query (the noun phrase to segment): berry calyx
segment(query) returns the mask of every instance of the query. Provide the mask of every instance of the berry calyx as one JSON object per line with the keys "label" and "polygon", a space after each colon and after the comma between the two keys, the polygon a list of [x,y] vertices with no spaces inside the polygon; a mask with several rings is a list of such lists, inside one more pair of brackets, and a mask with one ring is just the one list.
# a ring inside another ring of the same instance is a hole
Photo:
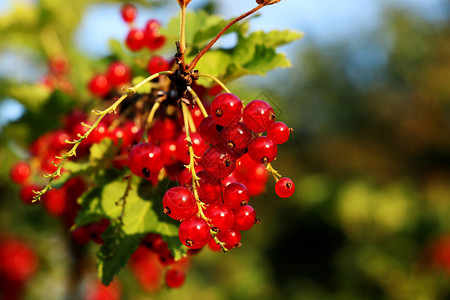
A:
{"label": "berry calyx", "polygon": [[244,108],[243,115],[243,121],[248,128],[252,131],[256,133],[262,133],[268,130],[271,125],[275,119],[275,115],[273,109],[270,104],[264,101],[260,100],[253,100]]}
{"label": "berry calyx", "polygon": [[198,249],[202,247],[207,243],[210,238],[210,228],[206,221],[200,218],[196,217],[190,219],[186,219],[182,221],[179,227],[178,232],[180,240],[184,245],[191,249]]}
{"label": "berry calyx", "polygon": [[267,132],[267,137],[272,140],[275,144],[282,144],[286,142],[289,138],[291,130],[285,123],[281,122],[274,122],[270,127]]}
{"label": "berry calyx", "polygon": [[269,163],[273,161],[276,157],[278,150],[276,144],[272,142],[269,138],[260,136],[256,138],[249,144],[248,149],[248,153],[251,158],[256,162],[263,163]]}
{"label": "berry calyx", "polygon": [[219,125],[226,127],[238,122],[241,119],[242,115],[243,106],[241,101],[238,97],[233,94],[229,93],[222,93],[214,98],[211,104],[211,115],[214,121]]}
{"label": "berry calyx", "polygon": [[294,194],[295,190],[295,186],[292,180],[289,178],[284,177],[278,180],[275,185],[275,191],[278,196],[282,198],[286,198],[290,197]]}
{"label": "berry calyx", "polygon": [[149,178],[149,177],[157,174],[163,168],[163,163],[161,151],[159,147],[152,143],[141,143],[134,146],[130,151],[128,157],[128,164],[131,171],[136,175],[142,177]]}
{"label": "berry calyx", "polygon": [[168,215],[172,218],[176,220],[180,220],[188,218],[192,216],[197,213],[198,207],[195,198],[191,191],[187,188],[178,186],[170,189],[166,192],[163,198],[164,213]]}

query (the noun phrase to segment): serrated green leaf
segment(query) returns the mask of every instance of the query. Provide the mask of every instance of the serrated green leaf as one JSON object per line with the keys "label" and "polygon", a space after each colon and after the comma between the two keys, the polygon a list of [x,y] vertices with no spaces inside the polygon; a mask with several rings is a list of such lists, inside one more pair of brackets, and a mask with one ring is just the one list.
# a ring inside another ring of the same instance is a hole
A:
{"label": "serrated green leaf", "polygon": [[138,247],[144,235],[125,235],[121,232],[118,232],[117,224],[116,226],[109,226],[102,236],[104,243],[97,253],[99,259],[98,268],[98,274],[104,285],[108,285],[112,281],[114,277],[126,264],[133,253]]}
{"label": "serrated green leaf", "polygon": [[[228,67],[232,62],[232,56],[227,52],[223,50],[211,50],[206,53],[199,62],[196,67],[200,72],[209,74],[218,77],[224,76],[222,75],[226,73]],[[199,77],[198,83],[205,86],[211,86],[211,80],[204,77]],[[191,57],[187,59],[189,61],[194,57]]]}
{"label": "serrated green leaf", "polygon": [[256,44],[264,45],[267,47],[273,47],[273,48],[285,45],[290,43],[303,37],[304,33],[296,31],[288,30],[273,30],[269,32],[259,31],[254,32],[247,38]]}

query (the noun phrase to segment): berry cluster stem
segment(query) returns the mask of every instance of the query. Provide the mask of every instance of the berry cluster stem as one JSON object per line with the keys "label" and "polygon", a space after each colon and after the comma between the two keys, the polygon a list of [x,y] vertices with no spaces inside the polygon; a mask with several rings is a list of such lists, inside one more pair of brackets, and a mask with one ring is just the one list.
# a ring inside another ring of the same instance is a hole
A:
{"label": "berry cluster stem", "polygon": [[200,109],[202,113],[205,118],[208,117],[208,114],[203,104],[195,91],[189,86],[188,85],[187,89],[192,95],[193,96],[195,100],[195,104],[197,104]]}
{"label": "berry cluster stem", "polygon": [[224,90],[228,93],[232,93],[231,92],[223,82],[221,81],[216,77],[212,75],[205,73],[199,73],[198,76],[202,77],[206,77],[211,79],[221,86],[223,90]]}
{"label": "berry cluster stem", "polygon": [[276,183],[281,177],[283,176],[278,172],[278,171],[274,169],[272,165],[269,163],[266,164],[266,169],[271,173]]}
{"label": "berry cluster stem", "polygon": [[136,92],[141,86],[150,81],[162,75],[173,73],[169,71],[164,71],[152,75],[148,77],[135,86],[127,89],[125,94],[119,98],[110,106],[104,110],[100,111],[99,110],[95,110],[92,112],[98,116],[96,120],[93,125],[81,124],[90,129],[82,135],[78,134],[78,139],[71,141],[66,140],[66,143],[73,145],[71,149],[62,156],[56,156],[57,159],[61,159],[61,162],[57,165],[57,169],[53,173],[45,175],[48,180],[44,188],[38,191],[34,191],[36,195],[33,198],[33,202],[40,201],[42,195],[49,191],[52,187],[53,180],[57,177],[61,175],[62,168],[68,158],[76,156],[76,150],[83,140],[87,139],[94,129],[95,130],[103,118],[108,114],[112,113],[116,113],[116,110],[121,103],[131,94]]}
{"label": "berry cluster stem", "polygon": [[[206,217],[204,213],[205,205],[199,198],[197,188],[199,185],[199,178],[196,173],[195,168],[196,163],[195,159],[198,158],[195,154],[192,145],[192,140],[190,136],[189,124],[189,120],[190,112],[188,107],[186,103],[182,102],[182,110],[184,123],[186,134],[186,140],[188,143],[189,152],[190,156],[190,160],[189,164],[185,166],[191,172],[192,178],[192,190],[193,194],[198,206],[198,213],[201,218],[207,222],[210,227],[212,227],[210,223],[212,221]],[[230,251],[225,247],[225,243],[221,242],[217,237],[217,232],[211,229],[210,232],[212,236],[215,241],[221,248],[224,253]]]}

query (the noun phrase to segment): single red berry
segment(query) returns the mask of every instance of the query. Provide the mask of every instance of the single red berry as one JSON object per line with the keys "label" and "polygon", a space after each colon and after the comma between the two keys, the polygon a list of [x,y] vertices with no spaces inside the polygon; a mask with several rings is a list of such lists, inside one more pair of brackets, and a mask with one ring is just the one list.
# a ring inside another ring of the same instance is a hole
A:
{"label": "single red berry", "polygon": [[50,58],[49,63],[49,68],[52,73],[56,75],[61,75],[66,74],[69,68],[69,63],[66,57],[62,55],[57,55],[55,56]]}
{"label": "single red berry", "polygon": [[128,23],[132,23],[135,19],[137,15],[137,11],[136,7],[133,4],[127,3],[123,5],[121,9],[121,14],[124,21]]}
{"label": "single red berry", "polygon": [[217,237],[221,242],[225,243],[225,248],[230,249],[236,248],[241,246],[240,239],[241,241],[241,235],[240,231],[235,228],[232,228],[231,230],[221,233],[219,233]]}
{"label": "single red berry", "polygon": [[172,269],[168,270],[165,276],[165,280],[166,284],[169,288],[177,288],[182,286],[185,281],[185,273],[183,270],[175,269]]}
{"label": "single red berry", "polygon": [[178,127],[176,122],[173,119],[169,118],[165,118],[163,119],[157,119],[154,123],[152,127],[150,132],[153,140],[156,141],[162,141],[174,139],[178,131]]}
{"label": "single red berry", "polygon": [[31,173],[31,169],[30,165],[26,162],[19,162],[15,164],[11,167],[10,174],[10,178],[14,183],[22,185],[27,182],[30,177]]}
{"label": "single red berry", "polygon": [[101,121],[98,126],[94,129],[88,137],[87,140],[88,141],[92,143],[100,143],[104,138],[108,137],[108,126],[105,122]]}
{"label": "single red berry", "polygon": [[218,138],[219,134],[223,131],[224,127],[220,125],[216,124],[211,115],[202,120],[198,128],[199,133],[205,142],[209,144],[213,144],[214,145],[219,143],[219,139]]}
{"label": "single red berry", "polygon": [[289,138],[289,137],[291,130],[285,123],[281,122],[274,122],[269,128],[267,132],[267,137],[272,140],[275,144],[282,144],[286,142]]}
{"label": "single red berry", "polygon": [[143,31],[138,29],[131,29],[129,32],[125,42],[127,46],[130,50],[135,52],[140,50],[144,47],[145,39],[145,35]]}
{"label": "single red berry", "polygon": [[240,208],[240,207],[248,204],[250,198],[249,193],[246,186],[240,183],[231,183],[225,187],[223,195],[223,203],[230,208],[234,210],[236,210]]}
{"label": "single red berry", "polygon": [[[190,156],[189,152],[188,141],[186,141],[186,135],[187,134],[183,133],[178,136],[177,141],[177,149],[178,159],[183,162],[188,163],[190,160]],[[200,135],[199,133],[195,132],[190,134],[192,145],[195,155],[201,157],[204,153],[208,146],[203,140]]]}
{"label": "single red berry", "polygon": [[[200,108],[197,105],[190,108],[190,112],[196,128],[199,128],[200,124],[205,117],[204,116]],[[206,111],[206,108],[205,109]]]}
{"label": "single red berry", "polygon": [[66,143],[66,140],[70,140],[70,136],[69,133],[68,133],[63,130],[58,130],[53,132],[52,137],[50,144],[51,150],[55,152],[58,152],[66,148],[71,145]]}
{"label": "single red berry", "polygon": [[[2,277],[2,281],[8,281],[11,283],[23,284],[36,272],[39,262],[36,253],[29,246],[18,240],[10,238],[0,241],[0,270]],[[8,297],[1,299],[9,299]],[[19,299],[18,297],[13,299]]]}
{"label": "single red berry", "polygon": [[186,219],[182,221],[179,227],[178,232],[180,240],[183,244],[189,248],[194,249],[198,249],[202,247],[207,243],[211,236],[210,233],[210,228],[206,221],[197,217],[195,217],[190,219]]}
{"label": "single red berry", "polygon": [[89,91],[93,94],[100,97],[105,97],[109,92],[111,87],[109,82],[106,76],[104,75],[95,75],[90,81],[88,85]]}
{"label": "single red berry", "polygon": [[208,242],[208,247],[213,251],[217,252],[221,251],[221,246],[218,244],[216,242],[212,237]]}
{"label": "single red berry", "polygon": [[130,82],[132,77],[131,70],[127,65],[121,62],[115,62],[109,65],[106,75],[106,76],[111,85],[113,85],[119,87]]}
{"label": "single red berry", "polygon": [[68,201],[66,191],[66,189],[62,188],[60,189],[53,189],[49,191],[42,196],[42,203],[44,208],[50,215],[55,216],[60,216],[64,214],[68,207]]}
{"label": "single red berry", "polygon": [[275,185],[275,191],[278,196],[282,198],[287,198],[291,196],[292,196],[295,191],[295,186],[292,180],[289,178],[284,177],[278,180]]}
{"label": "single red berry", "polygon": [[204,169],[207,172],[212,176],[216,178],[224,178],[231,174],[235,168],[236,160],[232,155],[225,151],[216,147],[210,146],[204,153],[202,159],[200,160],[200,164]]}
{"label": "single red berry", "polygon": [[222,93],[214,98],[211,104],[211,115],[215,122],[220,125],[226,127],[238,122],[241,119],[242,115],[243,106],[241,101],[238,97],[233,94],[229,93]]}
{"label": "single red berry", "polygon": [[89,226],[82,226],[72,231],[71,232],[70,234],[73,240],[76,243],[80,245],[84,245],[88,243],[90,239],[90,235]]}
{"label": "single red berry", "polygon": [[166,41],[166,37],[158,32],[156,31],[151,31],[153,32],[148,32],[146,35],[146,44],[149,49],[153,51],[160,49],[165,43]]}
{"label": "single red berry", "polygon": [[150,19],[146,24],[144,28],[145,33],[151,32],[155,32],[159,31],[160,25],[159,21],[158,21],[155,19]]}
{"label": "single red berry", "polygon": [[272,142],[269,138],[261,136],[256,138],[249,144],[248,149],[248,153],[251,158],[256,162],[263,163],[269,163],[273,161],[276,157],[278,150],[276,144]]}
{"label": "single red berry", "polygon": [[142,244],[145,246],[149,249],[157,253],[161,253],[164,251],[168,250],[168,246],[166,242],[162,239],[161,235],[153,233],[150,233],[143,239]]}
{"label": "single red berry", "polygon": [[34,184],[30,184],[23,186],[20,190],[20,198],[24,204],[29,205],[34,204],[33,201],[34,196],[36,196],[36,194],[32,191],[38,191],[40,190],[39,186],[38,186]]}
{"label": "single red berry", "polygon": [[160,148],[152,143],[141,143],[136,145],[130,150],[128,158],[128,164],[130,169],[135,175],[148,178],[159,173],[163,166],[162,154]]}
{"label": "single red berry", "polygon": [[248,128],[252,131],[256,133],[261,133],[267,131],[275,119],[275,115],[273,110],[271,106],[267,102],[260,100],[254,100],[249,103],[244,109],[243,114],[243,121]]}
{"label": "single red berry", "polygon": [[244,123],[240,122],[236,124],[231,126],[224,129],[219,135],[219,139],[223,145],[227,148],[234,154],[239,157],[243,154],[243,152],[251,141],[253,136],[251,131],[246,127]]}
{"label": "single red berry", "polygon": [[177,186],[167,190],[163,198],[164,213],[168,215],[172,218],[176,220],[180,220],[188,218],[192,216],[197,213],[198,209],[197,203],[192,192],[188,189],[184,187]]}
{"label": "single red berry", "polygon": [[128,147],[132,142],[134,137],[132,133],[132,132],[126,130],[125,127],[118,127],[113,130],[113,131],[108,133],[108,137],[110,137],[113,141],[115,146],[116,145],[120,142],[118,141],[121,140],[121,147],[124,148]]}
{"label": "single red berry", "polygon": [[164,166],[171,165],[177,162],[177,147],[176,142],[171,140],[169,140],[161,142],[160,146],[159,146],[161,150],[163,159]]}
{"label": "single red berry", "polygon": [[256,221],[256,215],[255,211],[252,206],[248,205],[244,205],[246,206],[241,206],[241,207],[234,211],[234,227],[239,230],[242,231],[248,230],[252,228]]}
{"label": "single red berry", "polygon": [[148,70],[149,74],[155,74],[164,71],[168,71],[170,68],[169,62],[161,56],[155,55],[150,59],[147,68],[147,72]]}
{"label": "single red berry", "polygon": [[222,204],[214,203],[215,204],[210,204],[204,212],[205,216],[211,220],[211,224],[214,230],[218,230],[218,232],[224,232],[230,230],[234,223],[234,218],[233,211],[228,207]]}
{"label": "single red berry", "polygon": [[196,174],[200,178],[198,182],[199,184],[197,189],[200,200],[205,203],[208,204],[214,203],[216,201],[220,198],[222,191],[222,187],[220,179],[218,179],[210,175],[206,171],[202,171]]}

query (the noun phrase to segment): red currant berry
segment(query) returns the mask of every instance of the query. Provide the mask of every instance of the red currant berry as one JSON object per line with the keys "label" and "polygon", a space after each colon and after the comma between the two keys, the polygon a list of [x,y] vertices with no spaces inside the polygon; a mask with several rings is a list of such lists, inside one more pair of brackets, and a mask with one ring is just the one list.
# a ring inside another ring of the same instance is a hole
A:
{"label": "red currant berry", "polygon": [[164,213],[168,215],[172,218],[176,220],[180,220],[188,218],[192,216],[197,213],[198,209],[197,203],[192,192],[188,189],[184,187],[177,186],[167,190],[163,198]]}
{"label": "red currant berry", "polygon": [[278,180],[275,185],[275,191],[278,196],[282,198],[287,198],[291,196],[292,196],[295,191],[295,186],[292,180],[288,178],[285,177]]}
{"label": "red currant berry", "polygon": [[217,252],[221,251],[221,246],[218,244],[216,242],[212,237],[208,242],[208,247],[213,251]]}
{"label": "red currant berry", "polygon": [[153,140],[156,141],[162,141],[169,140],[173,139],[176,135],[178,131],[178,127],[176,122],[172,119],[170,118],[166,118],[162,119],[157,119],[153,125],[151,129],[151,135]]}
{"label": "red currant berry", "polygon": [[220,198],[222,191],[222,186],[220,180],[209,175],[206,171],[202,171],[197,174],[200,179],[199,180],[198,194],[201,201],[207,204],[211,204]]}
{"label": "red currant berry", "polygon": [[171,165],[177,162],[177,147],[175,142],[173,141],[163,141],[159,146],[161,150],[162,154],[163,160],[164,165]]}
{"label": "red currant berry", "polygon": [[168,71],[170,68],[169,62],[161,56],[155,55],[150,59],[147,68],[147,72],[148,70],[149,74],[155,74],[164,71]]}
{"label": "red currant berry", "polygon": [[245,205],[234,211],[234,227],[239,230],[242,231],[248,230],[252,228],[256,221],[256,214],[254,208],[249,205]]}
{"label": "red currant berry", "polygon": [[63,187],[62,189],[53,189],[49,191],[42,196],[42,203],[44,208],[50,215],[55,216],[59,216],[63,215],[65,211],[66,211],[68,206],[68,202],[67,198],[66,191]]}
{"label": "red currant berry", "polygon": [[124,84],[126,84],[130,82],[132,77],[131,70],[126,64],[119,62],[114,62],[109,66],[107,71],[106,76],[111,85],[117,86],[119,87]]}
{"label": "red currant berry", "polygon": [[223,195],[223,203],[230,208],[234,210],[238,209],[242,206],[247,205],[250,198],[249,193],[246,186],[240,183],[232,183],[225,187]]}
{"label": "red currant berry", "polygon": [[88,85],[89,91],[93,94],[100,97],[105,97],[109,92],[111,87],[109,82],[106,76],[102,75],[95,75],[90,81]]}
{"label": "red currant berry", "polygon": [[[14,239],[9,238],[0,242],[0,267],[2,275],[2,282],[7,281],[21,285],[33,275],[37,269],[38,265],[38,258],[33,250],[22,242]],[[2,297],[2,299],[21,299],[21,297],[14,298]],[[2,294],[8,290],[8,285],[6,289],[2,290]]]}
{"label": "red currant berry", "polygon": [[32,184],[31,184],[23,186],[20,190],[20,198],[24,204],[29,205],[34,204],[33,201],[34,196],[36,196],[36,194],[32,191],[38,191],[40,190],[39,186]]}
{"label": "red currant berry", "polygon": [[216,124],[211,115],[202,120],[198,128],[199,133],[205,142],[209,144],[213,144],[214,145],[219,143],[218,135],[223,131],[224,127],[220,125]]}
{"label": "red currant berry", "polygon": [[164,251],[168,250],[168,246],[166,242],[162,239],[161,235],[153,233],[150,233],[143,239],[142,244],[145,246],[149,249],[157,253],[161,253]]}
{"label": "red currant berry", "polygon": [[185,274],[183,270],[175,269],[172,269],[168,270],[165,276],[165,280],[166,284],[169,288],[177,288],[182,286],[185,281]]}
{"label": "red currant berry", "polygon": [[146,44],[149,49],[154,51],[159,49],[164,45],[166,41],[166,37],[160,34],[159,32],[155,31],[150,31],[146,33]]}
{"label": "red currant berry", "polygon": [[133,4],[127,3],[123,5],[121,9],[121,14],[124,21],[128,23],[132,23],[135,19],[137,15],[137,11],[136,7]]}
{"label": "red currant berry", "polygon": [[215,203],[216,204],[210,204],[204,212],[205,216],[211,220],[211,225],[213,226],[213,230],[218,230],[218,232],[224,232],[230,230],[234,223],[234,217],[233,213],[231,209],[224,205]]}
{"label": "red currant berry", "polygon": [[210,238],[210,228],[206,221],[200,218],[197,217],[189,219],[186,219],[182,221],[179,227],[178,232],[180,240],[183,244],[189,248],[194,249],[198,249],[202,247],[207,243]]}
{"label": "red currant berry", "polygon": [[[177,149],[178,159],[183,162],[188,163],[190,160],[190,156],[189,152],[188,141],[184,140],[186,139],[186,134],[182,132],[177,139]],[[200,135],[199,133],[195,132],[190,134],[192,145],[195,155],[201,157],[204,153],[208,146],[203,140]]]}
{"label": "red currant berry", "polygon": [[21,185],[27,182],[31,174],[31,169],[30,165],[26,162],[19,162],[15,164],[11,167],[10,173],[10,177],[13,182]]}
{"label": "red currant berry", "polygon": [[212,176],[216,178],[225,178],[233,172],[236,163],[236,159],[228,153],[218,148],[210,146],[205,152],[200,162],[200,164],[204,169],[207,172]]}
{"label": "red currant berry", "polygon": [[241,119],[243,106],[241,101],[238,97],[233,94],[229,93],[222,93],[214,98],[211,104],[211,115],[215,122],[220,125],[226,127],[238,122]]}
{"label": "red currant berry", "polygon": [[275,144],[282,144],[286,142],[289,138],[290,133],[291,131],[285,123],[281,122],[274,122],[269,128],[267,132],[267,137],[272,140]]}
{"label": "red currant berry", "polygon": [[143,48],[145,41],[145,35],[143,31],[138,29],[131,29],[129,32],[125,42],[127,46],[130,50],[135,52],[140,50]]}
{"label": "red currant berry", "polygon": [[153,19],[150,19],[146,24],[144,29],[145,33],[151,32],[155,32],[159,31],[160,25],[160,24],[157,20]]}
{"label": "red currant berry", "polygon": [[277,147],[269,138],[260,136],[256,138],[249,144],[248,149],[248,153],[251,158],[256,162],[263,163],[269,163],[273,161],[276,157],[278,151]]}
{"label": "red currant berry", "polygon": [[58,152],[64,149],[64,148],[68,148],[69,144],[68,144],[64,141],[69,140],[70,140],[70,137],[68,133],[62,130],[58,130],[53,133],[50,145],[52,151],[57,152]]}
{"label": "red currant berry", "polygon": [[68,61],[66,57],[62,55],[56,55],[58,56],[51,57],[49,61],[49,67],[50,71],[56,75],[61,75],[66,74],[69,68],[69,64]]}
{"label": "red currant berry", "polygon": [[100,143],[104,138],[108,137],[108,126],[105,122],[101,121],[97,127],[91,133],[88,137],[87,140],[91,142],[92,143]]}
{"label": "red currant berry", "polygon": [[173,264],[175,261],[174,257],[172,253],[169,249],[166,249],[160,253],[159,254],[159,259],[161,263],[163,266],[167,266]]}
{"label": "red currant berry", "polygon": [[234,228],[230,230],[222,233],[219,233],[217,237],[221,242],[225,243],[225,248],[230,249],[236,248],[241,246],[240,239],[241,241],[241,235],[240,231]]}
{"label": "red currant berry", "polygon": [[159,173],[163,166],[162,154],[160,148],[152,143],[141,143],[136,145],[130,150],[128,160],[128,164],[130,169],[135,175],[148,178]]}
{"label": "red currant berry", "polygon": [[222,144],[229,149],[238,156],[241,156],[242,152],[243,152],[250,142],[253,136],[251,131],[246,127],[244,123],[240,122],[232,126],[228,127],[219,135],[219,140],[220,138]]}
{"label": "red currant berry", "polygon": [[271,106],[267,102],[260,100],[254,100],[249,103],[245,108],[243,114],[243,121],[248,128],[252,131],[256,133],[261,133],[267,131],[275,119],[275,115],[273,110]]}

